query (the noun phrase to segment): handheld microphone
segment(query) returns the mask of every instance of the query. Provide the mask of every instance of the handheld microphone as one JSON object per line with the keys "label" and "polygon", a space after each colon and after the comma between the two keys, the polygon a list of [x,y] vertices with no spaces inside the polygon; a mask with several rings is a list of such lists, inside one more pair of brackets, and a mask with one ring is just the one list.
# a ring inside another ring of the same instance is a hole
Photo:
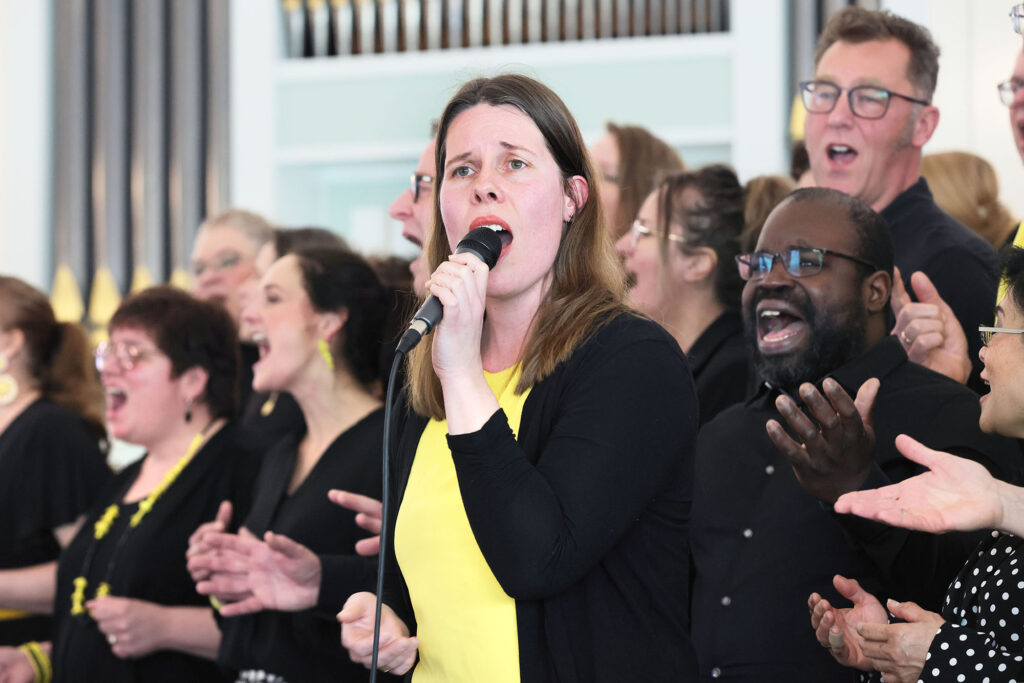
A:
{"label": "handheld microphone", "polygon": [[[397,353],[406,354],[420,342],[423,337],[430,333],[441,319],[443,314],[443,306],[435,296],[430,295],[416,313],[408,328],[401,338],[397,346]],[[458,243],[455,253],[469,253],[479,258],[490,270],[495,266],[502,250],[503,243],[496,230],[489,226],[481,226],[471,231]]]}

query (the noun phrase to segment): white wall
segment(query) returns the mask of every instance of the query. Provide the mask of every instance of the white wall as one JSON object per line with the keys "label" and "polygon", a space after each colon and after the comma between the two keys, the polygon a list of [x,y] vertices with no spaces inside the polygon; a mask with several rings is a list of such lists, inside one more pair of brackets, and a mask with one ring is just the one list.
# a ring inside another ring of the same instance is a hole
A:
{"label": "white wall", "polygon": [[51,251],[51,163],[52,21],[51,4],[43,1],[0,0],[0,273],[15,275],[46,291],[50,287]]}
{"label": "white wall", "polygon": [[1016,217],[1024,217],[1024,166],[1013,143],[1007,108],[998,99],[996,84],[1010,76],[1014,61],[1022,46],[1022,38],[1012,31],[1007,14],[1012,3],[1003,0],[917,0],[917,4],[927,4],[924,20],[942,51],[938,85],[934,100],[941,113],[940,123],[932,140],[925,148],[926,153],[956,150],[968,151],[980,155],[993,164],[999,177],[1002,200]]}

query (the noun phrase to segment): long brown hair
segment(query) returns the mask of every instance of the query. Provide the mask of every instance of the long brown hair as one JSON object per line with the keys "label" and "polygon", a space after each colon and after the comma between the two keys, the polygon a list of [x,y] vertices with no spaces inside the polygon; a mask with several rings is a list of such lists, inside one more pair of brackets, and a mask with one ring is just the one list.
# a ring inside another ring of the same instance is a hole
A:
{"label": "long brown hair", "polygon": [[635,219],[644,201],[663,177],[685,171],[685,163],[674,149],[644,128],[637,126],[618,125],[609,121],[606,126],[609,133],[615,138],[620,160],[618,183],[620,191],[619,207],[616,216],[606,216],[614,241],[627,232]]}
{"label": "long brown hair", "polygon": [[104,413],[104,395],[93,365],[89,340],[84,330],[76,324],[57,321],[50,303],[42,292],[14,277],[0,275],[0,323],[5,331],[20,330],[24,337],[24,349],[27,359],[27,370],[43,397],[78,414],[97,438],[105,438]]}
{"label": "long brown hair", "polygon": [[[589,197],[565,226],[552,269],[552,284],[537,312],[521,357],[522,369],[516,392],[521,393],[547,376],[593,333],[617,314],[626,311],[623,270],[609,235],[603,227],[599,199],[592,166],[576,122],[560,98],[541,82],[519,74],[506,74],[497,77],[474,79],[465,84],[447,105],[440,120],[435,158],[434,219],[429,231],[425,255],[431,273],[451,254],[440,211],[440,199],[446,155],[446,136],[452,122],[461,113],[479,104],[515,107],[531,118],[540,131],[562,175],[564,190],[572,196],[571,177],[580,176],[589,184]],[[412,407],[418,413],[439,419],[445,415],[440,383],[433,369],[431,357],[432,337],[428,337],[410,355],[409,381]]]}

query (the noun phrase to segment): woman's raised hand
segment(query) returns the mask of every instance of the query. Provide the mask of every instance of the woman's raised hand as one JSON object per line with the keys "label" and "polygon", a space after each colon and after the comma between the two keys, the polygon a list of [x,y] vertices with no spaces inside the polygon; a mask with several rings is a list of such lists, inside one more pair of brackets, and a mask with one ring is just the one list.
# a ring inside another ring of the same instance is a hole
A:
{"label": "woman's raised hand", "polygon": [[219,612],[226,617],[255,613],[263,610],[298,611],[315,607],[319,595],[321,576],[321,564],[317,555],[307,548],[283,535],[269,532],[260,540],[243,527],[238,534],[211,534],[206,541],[217,554],[208,554],[196,560],[197,569],[204,569],[210,572],[209,578],[197,584],[197,591],[202,594],[215,595],[223,604]]}
{"label": "woman's raised hand", "polygon": [[209,577],[209,570],[201,569],[193,564],[192,559],[211,552],[210,548],[204,541],[209,534],[223,533],[227,530],[232,514],[232,503],[226,500],[221,502],[215,520],[200,525],[190,537],[186,557],[189,571],[193,581],[197,583]]}
{"label": "woman's raised hand", "polygon": [[355,547],[356,553],[362,556],[375,556],[379,553],[380,537],[382,522],[382,508],[381,501],[367,496],[337,489],[333,489],[328,492],[328,498],[332,503],[356,512],[355,521],[359,527],[374,535],[356,542]]}
{"label": "woman's raised hand", "polygon": [[907,435],[899,435],[894,443],[905,457],[928,468],[927,472],[878,489],[847,493],[836,501],[834,508],[837,512],[854,514],[895,526],[936,533],[958,530],[969,530],[1000,527],[1003,521],[1004,506],[1000,493],[1002,489],[985,467],[973,461],[930,449]]}
{"label": "woman's raised hand", "polygon": [[[367,668],[371,667],[376,596],[368,592],[361,592],[351,595],[336,617],[342,626],[341,644],[348,649],[351,660],[362,664]],[[418,638],[410,637],[407,625],[386,605],[382,605],[382,611],[377,668],[383,671],[401,675],[409,671],[415,663],[419,644]]]}

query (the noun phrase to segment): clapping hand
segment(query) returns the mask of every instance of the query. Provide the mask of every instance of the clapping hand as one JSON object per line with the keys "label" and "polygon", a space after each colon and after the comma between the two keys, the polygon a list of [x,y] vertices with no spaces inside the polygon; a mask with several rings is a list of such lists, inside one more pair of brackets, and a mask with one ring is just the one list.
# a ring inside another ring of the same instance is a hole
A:
{"label": "clapping hand", "polygon": [[193,558],[212,552],[210,548],[205,542],[207,535],[226,532],[232,515],[232,503],[226,500],[221,502],[215,519],[199,526],[189,539],[189,546],[186,552],[188,568],[193,581],[197,583],[209,577],[209,570],[200,567],[192,562]]}
{"label": "clapping hand", "polygon": [[[360,663],[369,668],[372,662],[373,638],[376,596],[368,592],[361,592],[352,595],[346,602],[342,610],[336,617],[342,626],[341,644],[348,649],[352,661]],[[415,663],[419,644],[418,638],[410,637],[407,626],[387,605],[383,605],[382,609],[377,668],[383,671],[401,675],[409,671]]]}
{"label": "clapping hand", "polygon": [[163,615],[164,607],[150,602],[123,597],[107,596],[88,601],[85,605],[101,632],[105,635],[114,655],[122,659],[140,657],[163,648],[166,635],[164,629],[167,622]]}
{"label": "clapping hand", "polygon": [[898,603],[890,599],[886,605],[893,616],[906,622],[889,624],[862,623],[857,627],[861,637],[864,656],[871,660],[872,666],[883,674],[886,683],[913,683],[918,681],[934,636],[945,621],[940,615],[923,609],[912,602]]}
{"label": "clapping hand", "polygon": [[887,624],[887,615],[885,610],[876,598],[861,587],[857,581],[837,575],[833,579],[833,584],[838,592],[853,603],[853,607],[835,608],[824,598],[817,593],[812,593],[808,601],[812,626],[819,644],[829,649],[833,657],[842,665],[868,671],[873,669],[871,660],[864,655],[862,649],[863,641],[856,628],[863,623]]}
{"label": "clapping hand", "polygon": [[798,390],[810,416],[804,413],[789,396],[781,395],[776,399],[776,406],[800,441],[793,440],[776,420],[770,420],[765,424],[769,437],[790,463],[798,480],[804,489],[821,500],[832,504],[841,494],[857,489],[868,476],[875,454],[875,439],[872,424],[872,412],[880,381],[873,378],[863,383],[854,401],[833,378],[826,378],[823,383],[826,399],[813,384],[805,383]]}
{"label": "clapping hand", "polygon": [[328,492],[328,498],[332,503],[356,512],[355,521],[358,526],[370,532],[373,536],[358,541],[355,545],[356,553],[362,556],[376,556],[379,551],[381,527],[382,507],[380,501],[371,497],[340,490],[333,489]]}
{"label": "clapping hand", "polygon": [[209,553],[194,560],[197,569],[209,571],[209,578],[196,584],[198,593],[216,595],[223,603],[219,612],[226,617],[249,614],[264,610],[298,611],[315,607],[319,595],[321,576],[321,564],[317,555],[307,548],[283,535],[267,531],[262,541],[243,527],[238,534],[209,534],[206,541],[216,553]]}

